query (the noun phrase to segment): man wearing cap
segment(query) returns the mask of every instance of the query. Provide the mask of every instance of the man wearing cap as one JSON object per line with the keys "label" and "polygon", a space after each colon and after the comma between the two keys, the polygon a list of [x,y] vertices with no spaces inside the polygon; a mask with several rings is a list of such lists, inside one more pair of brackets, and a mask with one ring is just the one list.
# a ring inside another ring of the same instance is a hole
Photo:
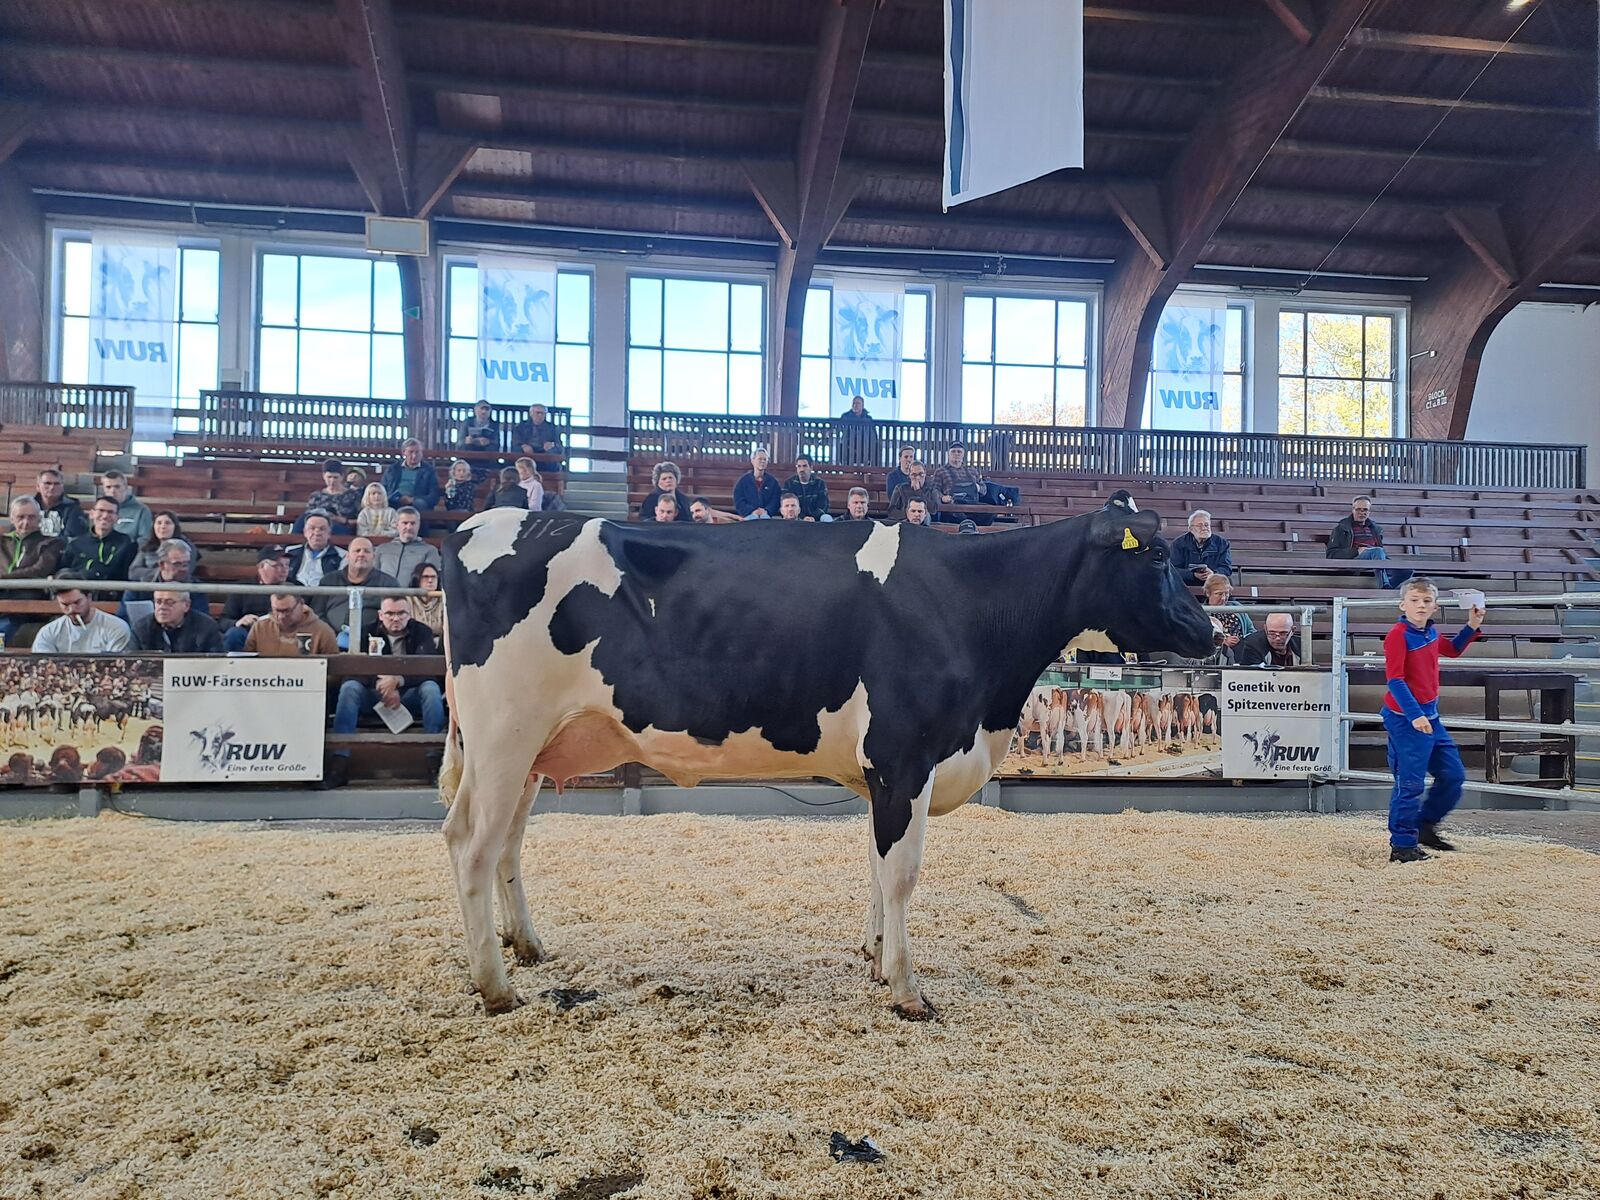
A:
{"label": "man wearing cap", "polygon": [[[236,593],[230,595],[223,610],[224,648],[230,652],[240,652],[244,650],[251,626],[270,612],[270,596],[262,593]],[[288,556],[283,547],[269,546],[259,550],[256,565],[257,583],[263,586],[279,586],[288,578]]]}

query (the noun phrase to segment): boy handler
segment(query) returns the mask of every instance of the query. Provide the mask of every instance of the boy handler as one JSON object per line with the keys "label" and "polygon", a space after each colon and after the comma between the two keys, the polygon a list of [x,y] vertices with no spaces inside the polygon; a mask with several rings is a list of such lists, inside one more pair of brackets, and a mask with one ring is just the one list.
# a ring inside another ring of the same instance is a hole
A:
{"label": "boy handler", "polygon": [[[1390,862],[1409,863],[1431,858],[1418,844],[1440,851],[1454,850],[1454,846],[1438,835],[1437,826],[1459,801],[1466,773],[1457,747],[1438,715],[1439,656],[1458,657],[1478,635],[1486,610],[1473,606],[1465,626],[1450,639],[1441,638],[1431,618],[1438,608],[1438,587],[1425,577],[1414,577],[1402,584],[1399,606],[1403,618],[1387,633],[1384,644],[1388,691],[1381,715],[1388,734],[1388,765],[1395,779],[1389,812]],[[1429,772],[1435,778],[1424,803],[1422,790]]]}

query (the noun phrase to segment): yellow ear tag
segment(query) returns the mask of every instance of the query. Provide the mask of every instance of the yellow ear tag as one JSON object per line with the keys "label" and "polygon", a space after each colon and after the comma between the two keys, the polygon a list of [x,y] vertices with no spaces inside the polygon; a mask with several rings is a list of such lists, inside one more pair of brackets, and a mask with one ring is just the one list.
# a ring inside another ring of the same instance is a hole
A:
{"label": "yellow ear tag", "polygon": [[1140,542],[1132,533],[1130,528],[1125,527],[1121,548],[1125,550],[1137,550],[1140,546]]}

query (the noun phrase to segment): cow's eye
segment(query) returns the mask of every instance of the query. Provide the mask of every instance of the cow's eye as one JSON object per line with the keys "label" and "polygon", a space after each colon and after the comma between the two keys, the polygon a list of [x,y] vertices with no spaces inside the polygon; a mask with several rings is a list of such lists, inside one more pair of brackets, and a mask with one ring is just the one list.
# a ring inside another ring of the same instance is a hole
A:
{"label": "cow's eye", "polygon": [[1167,559],[1167,551],[1166,547],[1158,544],[1152,547],[1155,562],[1159,565],[1164,564]]}

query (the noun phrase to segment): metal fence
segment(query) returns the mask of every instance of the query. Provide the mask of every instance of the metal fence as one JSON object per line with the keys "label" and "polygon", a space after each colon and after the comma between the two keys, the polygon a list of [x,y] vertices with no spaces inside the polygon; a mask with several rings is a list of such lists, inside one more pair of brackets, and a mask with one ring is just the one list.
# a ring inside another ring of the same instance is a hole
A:
{"label": "metal fence", "polygon": [[[1393,611],[1394,596],[1373,599],[1334,598],[1333,605],[1333,638],[1332,667],[1337,683],[1337,719],[1335,729],[1335,761],[1339,779],[1394,785],[1393,776],[1385,772],[1357,770],[1350,768],[1350,733],[1353,725],[1382,723],[1379,714],[1351,711],[1349,693],[1349,667],[1383,664],[1382,654],[1350,655],[1346,650],[1351,609],[1380,608]],[[1549,671],[1578,675],[1600,673],[1600,659],[1565,655],[1557,658],[1533,659],[1478,657],[1440,658],[1443,670],[1504,668],[1526,673]],[[1570,722],[1554,724],[1532,721],[1501,721],[1451,716],[1446,723],[1456,729],[1577,738],[1600,737],[1600,726]],[[1487,596],[1486,606],[1570,609],[1576,607],[1600,607],[1600,593],[1563,593],[1544,596]],[[1566,786],[1560,789],[1474,780],[1467,785],[1479,791],[1548,801],[1593,800],[1595,794]]]}
{"label": "metal fence", "polygon": [[1496,488],[1575,489],[1586,486],[1585,447],[1580,445],[1483,443],[1251,433],[1218,433],[884,421],[860,422],[826,418],[635,412],[629,415],[632,454],[652,458],[719,457],[743,460],[758,446],[768,447],[777,462],[789,462],[802,452],[820,464],[885,468],[895,466],[901,446],[911,446],[924,462],[939,463],[953,441],[967,446],[969,464],[982,471],[1221,479],[1330,480]]}

